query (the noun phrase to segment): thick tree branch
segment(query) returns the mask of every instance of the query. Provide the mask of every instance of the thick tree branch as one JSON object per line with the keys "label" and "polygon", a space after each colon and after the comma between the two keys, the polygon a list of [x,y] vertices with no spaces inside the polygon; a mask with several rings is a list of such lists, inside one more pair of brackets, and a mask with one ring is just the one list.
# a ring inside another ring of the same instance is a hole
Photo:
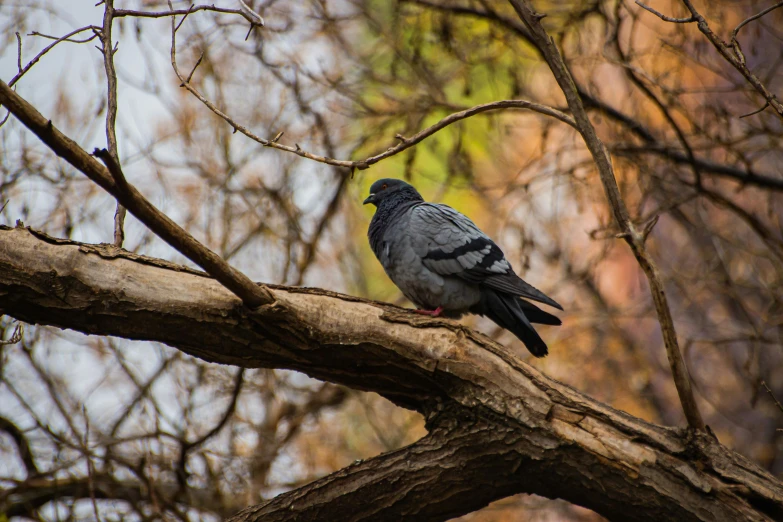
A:
{"label": "thick tree branch", "polygon": [[214,253],[203,245],[153,205],[131,185],[125,182],[118,165],[113,162],[108,164],[117,166],[110,172],[72,140],[63,134],[31,105],[4,83],[0,80],[0,105],[4,106],[53,151],[109,193],[143,223],[166,242],[205,270],[238,296],[251,308],[272,302],[272,297],[265,288],[254,284],[247,276],[234,269]]}
{"label": "thick tree branch", "polygon": [[609,154],[596,132],[588,116],[572,77],[555,43],[541,24],[542,15],[536,12],[528,0],[509,0],[527,28],[562,90],[587,147],[595,161],[604,190],[616,222],[621,231],[620,236],[626,240],[647,278],[660,325],[668,359],[681,403],[689,426],[694,429],[705,430],[705,425],[693,394],[690,377],[680,350],[673,320],[664,288],[658,269],[645,247],[646,235],[635,226],[620,193]]}
{"label": "thick tree branch", "polygon": [[[209,361],[241,366],[295,369],[324,380],[379,393],[397,403],[425,414],[431,434],[412,446],[357,464],[239,515],[241,520],[278,520],[297,512],[301,519],[380,520],[441,520],[474,510],[492,500],[520,492],[532,492],[581,504],[611,518],[626,520],[731,521],[780,519],[783,515],[783,485],[754,464],[727,449],[706,434],[656,426],[617,411],[537,372],[494,342],[451,321],[421,317],[392,306],[314,289],[269,287],[275,302],[252,311],[206,274],[102,245],[88,245],[55,239],[27,229],[1,227],[0,232],[0,312],[28,322],[73,329],[86,333],[162,342]],[[432,499],[422,509],[420,499]]]}

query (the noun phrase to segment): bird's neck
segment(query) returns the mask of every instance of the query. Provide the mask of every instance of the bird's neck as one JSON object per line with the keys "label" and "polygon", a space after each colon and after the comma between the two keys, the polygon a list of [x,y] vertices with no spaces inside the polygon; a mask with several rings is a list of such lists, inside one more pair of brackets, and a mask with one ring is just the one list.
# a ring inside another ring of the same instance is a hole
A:
{"label": "bird's neck", "polygon": [[412,206],[424,201],[420,194],[414,190],[402,190],[389,197],[382,200],[378,205],[373,221],[387,223]]}
{"label": "bird's neck", "polygon": [[380,202],[374,215],[369,227],[368,234],[372,248],[377,252],[381,245],[382,239],[387,226],[411,207],[419,203],[423,202],[423,198],[416,191],[400,191],[392,197],[386,198]]}

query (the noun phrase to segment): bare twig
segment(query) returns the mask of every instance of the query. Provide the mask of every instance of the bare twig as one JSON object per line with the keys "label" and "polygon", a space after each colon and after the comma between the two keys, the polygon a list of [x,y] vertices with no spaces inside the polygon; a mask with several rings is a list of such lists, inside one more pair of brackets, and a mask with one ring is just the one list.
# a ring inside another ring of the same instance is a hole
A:
{"label": "bare twig", "polygon": [[17,39],[17,64],[18,74],[22,74],[22,41],[20,33],[16,32],[15,34]]}
{"label": "bare twig", "polygon": [[[783,406],[780,402],[775,396],[773,392],[770,388],[765,381],[762,380],[761,383],[762,385],[770,396],[779,409],[783,412]],[[783,432],[783,429],[779,428],[775,431],[782,432]]]}
{"label": "bare twig", "polygon": [[749,117],[762,112],[771,105],[767,101],[762,107],[758,109],[748,113],[739,116],[739,118],[744,118]]}
{"label": "bare twig", "polygon": [[[60,43],[64,41],[79,43],[85,43],[92,40],[97,37],[100,29],[96,26],[86,26],[75,30],[61,37],[53,37],[35,32],[31,34],[56,40],[42,50],[24,67],[19,67],[19,71],[8,83],[9,86],[13,86],[17,82],[46,54],[53,48]],[[71,41],[71,37],[88,30],[95,31],[93,35],[83,40]],[[19,63],[21,63],[21,39],[19,39]]]}
{"label": "bare twig", "polygon": [[650,221],[648,221],[644,227],[642,234],[642,241],[645,242],[650,234],[657,223],[660,217],[657,213]]}
{"label": "bare twig", "polygon": [[247,41],[249,37],[253,30],[257,26],[264,26],[265,24],[264,19],[257,13],[251,9],[251,7],[246,4],[244,0],[239,0],[241,10],[247,19],[255,20],[255,22],[251,21],[250,27],[245,37]]}
{"label": "bare twig", "polygon": [[178,484],[180,492],[186,487],[186,467],[188,454],[202,445],[222,430],[236,410],[237,403],[244,383],[244,368],[239,368],[237,373],[230,403],[216,425],[205,434],[193,441],[187,441],[183,439],[181,443],[177,472]]}
{"label": "bare twig", "polygon": [[528,0],[509,0],[513,7],[531,34],[564,94],[582,136],[596,164],[603,187],[615,220],[621,231],[620,236],[626,240],[645,274],[648,280],[664,341],[670,366],[687,421],[691,428],[704,431],[705,425],[693,394],[690,378],[679,347],[673,319],[661,278],[656,265],[645,249],[643,233],[638,230],[631,219],[618,187],[610,157],[588,117],[581,99],[568,69],[554,41],[539,22],[541,18]]}
{"label": "bare twig", "polygon": [[697,162],[692,148],[685,134],[666,105],[647,84],[651,79],[647,78],[647,82],[643,81],[638,72],[636,67],[630,66],[629,56],[623,49],[619,39],[619,35],[621,24],[621,7],[625,4],[618,2],[615,8],[615,15],[617,22],[613,31],[610,39],[623,65],[623,69],[626,75],[633,84],[648,98],[656,105],[676,135],[688,158],[689,164],[693,171],[697,184],[701,186],[702,180],[702,174]]}
{"label": "bare twig", "polygon": [[235,380],[234,387],[229,405],[218,423],[204,435],[193,441],[186,444],[187,450],[191,450],[200,446],[205,442],[218,433],[226,424],[235,411],[244,381],[244,374],[245,368],[239,368]]}
{"label": "bare twig", "polygon": [[693,16],[682,18],[669,17],[644,4],[640,0],[636,0],[635,3],[642,8],[652,13],[661,19],[667,22],[676,23],[691,23],[697,21]]}
{"label": "bare twig", "polygon": [[772,399],[779,409],[783,412],[783,406],[775,396],[774,394],[765,381],[761,381],[762,386],[763,386]]}
{"label": "bare twig", "polygon": [[187,9],[175,9],[170,5],[170,11],[155,12],[121,9],[114,10],[114,17],[162,18],[170,16],[185,15],[193,12],[202,11],[209,11],[218,13],[239,15],[246,19],[250,24],[250,28],[248,32],[248,36],[255,27],[261,27],[265,26],[264,18],[255,12],[246,4],[240,0],[240,9],[219,8],[214,5],[192,5]]}
{"label": "bare twig", "polygon": [[137,218],[165,241],[203,269],[241,299],[250,308],[272,303],[274,299],[265,287],[257,285],[243,274],[233,268],[212,251],[207,248],[154,206],[130,184],[123,187],[115,181],[116,173],[112,173],[69,138],[64,135],[31,105],[6,84],[0,80],[0,103],[9,110],[53,151],[111,194]]}
{"label": "bare twig", "polygon": [[193,76],[195,72],[199,66],[202,62],[204,57],[204,53],[202,52],[197,61],[193,67],[187,78],[186,83],[190,83]]}
{"label": "bare twig", "polygon": [[742,22],[732,31],[731,36],[731,41],[734,42],[736,41],[738,33],[743,27],[749,23],[758,19],[764,16],[770,12],[778,8],[783,7],[783,1],[777,3],[746,19]]}

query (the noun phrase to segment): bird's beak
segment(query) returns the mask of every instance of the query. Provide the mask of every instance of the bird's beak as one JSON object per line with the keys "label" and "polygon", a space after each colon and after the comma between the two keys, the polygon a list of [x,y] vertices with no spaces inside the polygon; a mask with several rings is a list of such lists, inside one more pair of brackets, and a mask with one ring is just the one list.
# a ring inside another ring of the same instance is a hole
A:
{"label": "bird's beak", "polygon": [[372,194],[372,193],[364,200],[363,204],[365,205],[369,203],[375,204],[376,203],[375,194]]}

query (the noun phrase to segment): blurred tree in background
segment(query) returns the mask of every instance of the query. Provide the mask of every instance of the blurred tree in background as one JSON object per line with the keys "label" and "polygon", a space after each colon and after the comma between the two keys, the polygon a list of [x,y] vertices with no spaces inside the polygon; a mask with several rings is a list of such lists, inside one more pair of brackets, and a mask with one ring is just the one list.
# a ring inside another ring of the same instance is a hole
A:
{"label": "blurred tree in background", "polygon": [[[360,204],[374,179],[400,176],[415,183],[427,200],[448,203],[471,217],[500,244],[520,275],[565,305],[564,326],[542,330],[552,355],[534,363],[542,372],[620,410],[660,425],[685,424],[646,279],[613,220],[593,161],[577,131],[552,117],[514,106],[479,112],[365,169],[348,169],[318,158],[359,161],[402,143],[450,114],[499,100],[526,100],[568,112],[568,106],[528,29],[507,3],[484,0],[333,0],[214,2],[218,9],[149,0],[116,0],[113,23],[117,93],[117,155],[127,179],[168,216],[254,281],[318,287],[406,305],[370,252],[365,236],[371,212]],[[699,407],[718,439],[778,477],[783,476],[783,414],[772,398],[783,393],[783,117],[715,48],[694,23],[671,23],[628,0],[535,2],[567,64],[591,120],[612,156],[618,183],[633,220],[640,228],[660,217],[646,244],[661,273]],[[27,325],[21,342],[0,347],[0,514],[35,519],[219,519],[360,460],[413,443],[425,433],[423,418],[380,397],[282,370],[244,369],[207,363],[164,345]],[[107,80],[102,45],[105,6],[89,1],[0,1],[0,76],[86,150],[106,147]],[[113,241],[115,200],[51,151],[3,109],[0,133],[0,202],[2,223],[22,222],[52,236],[93,243]],[[783,7],[738,26],[775,3],[751,0],[720,0],[696,5],[714,33],[741,43],[743,62],[771,93],[783,93]],[[602,520],[597,514],[562,501],[518,494],[467,516],[463,520]],[[195,266],[129,214],[122,246],[132,252]],[[473,316],[463,320],[525,357],[519,340]],[[689,18],[687,4],[669,0],[650,4],[661,14]],[[172,8],[176,10],[176,64],[192,90],[172,70]],[[6,340],[17,324],[5,315],[0,324]],[[268,141],[260,143],[237,132],[237,124]],[[201,96],[234,122],[228,123],[197,98]],[[253,25],[250,12],[263,15],[265,26]],[[57,41],[29,70],[27,63]]]}

